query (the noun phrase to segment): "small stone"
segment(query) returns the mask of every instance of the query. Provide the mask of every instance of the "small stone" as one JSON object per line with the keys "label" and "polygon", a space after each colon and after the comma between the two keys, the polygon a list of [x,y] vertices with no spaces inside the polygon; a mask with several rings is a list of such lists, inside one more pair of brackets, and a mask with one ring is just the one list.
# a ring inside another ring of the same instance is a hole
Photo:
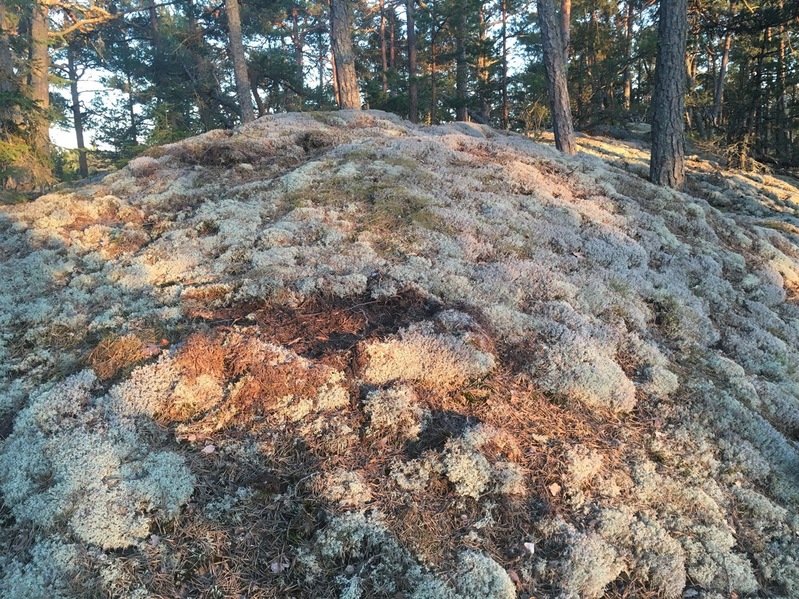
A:
{"label": "small stone", "polygon": [[535,553],[535,544],[532,542],[525,542],[524,545],[525,549],[532,555],[536,554]]}

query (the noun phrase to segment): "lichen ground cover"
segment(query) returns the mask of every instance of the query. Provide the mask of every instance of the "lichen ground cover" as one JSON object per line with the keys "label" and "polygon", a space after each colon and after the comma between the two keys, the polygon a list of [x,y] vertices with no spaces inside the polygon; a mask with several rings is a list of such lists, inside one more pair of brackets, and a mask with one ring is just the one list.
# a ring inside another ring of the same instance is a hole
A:
{"label": "lichen ground cover", "polygon": [[149,151],[118,172],[24,205],[0,207],[0,597],[381,597],[482,599],[488,597],[799,597],[799,182],[787,177],[726,171],[709,159],[691,156],[686,194],[648,184],[645,149],[600,138],[582,137],[578,156],[568,158],[528,139],[469,124],[417,127],[378,111],[269,116],[234,132],[214,132]]}

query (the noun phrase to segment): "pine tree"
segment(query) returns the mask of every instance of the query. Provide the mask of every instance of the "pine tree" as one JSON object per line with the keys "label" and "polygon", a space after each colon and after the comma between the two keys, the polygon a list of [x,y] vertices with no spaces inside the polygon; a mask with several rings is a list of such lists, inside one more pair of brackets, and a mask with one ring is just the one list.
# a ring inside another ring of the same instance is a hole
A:
{"label": "pine tree", "polygon": [[225,4],[227,16],[229,37],[229,47],[233,68],[242,122],[247,123],[255,119],[252,103],[250,85],[242,36],[241,20],[238,0],[225,0]]}
{"label": "pine tree", "polygon": [[50,183],[51,176],[49,125],[50,127],[49,110],[50,106],[49,97],[49,40],[48,7],[44,4],[37,1],[31,5],[29,39],[30,47],[29,51],[30,67],[28,82],[29,96],[38,108],[38,114],[32,121],[31,143],[36,159],[39,164],[38,173],[34,180],[34,184]]}
{"label": "pine tree", "polygon": [[357,77],[355,69],[355,58],[353,46],[353,21],[352,4],[350,0],[330,0],[331,41],[333,50],[339,107],[343,109],[359,109],[361,105]]}
{"label": "pine tree", "polygon": [[658,38],[658,52],[655,73],[655,87],[653,95],[653,114],[650,174],[652,181],[660,185],[682,190],[685,176],[684,153],[684,125],[686,70],[685,61],[687,37],[687,0],[661,0],[660,7]]}
{"label": "pine tree", "polygon": [[417,53],[415,15],[415,0],[406,0],[407,43],[408,57],[408,85],[409,95],[408,104],[409,120],[413,123],[419,123],[418,87],[417,72]]}
{"label": "pine tree", "polygon": [[552,116],[556,147],[566,154],[575,154],[576,148],[567,81],[566,50],[564,38],[568,39],[566,32],[568,25],[564,26],[563,20],[558,15],[554,0],[537,0],[539,25],[540,25],[550,107]]}

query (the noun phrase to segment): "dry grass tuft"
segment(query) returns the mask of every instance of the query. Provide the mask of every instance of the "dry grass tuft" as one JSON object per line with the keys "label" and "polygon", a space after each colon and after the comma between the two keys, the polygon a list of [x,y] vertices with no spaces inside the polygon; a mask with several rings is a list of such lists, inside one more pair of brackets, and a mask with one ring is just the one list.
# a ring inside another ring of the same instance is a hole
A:
{"label": "dry grass tuft", "polygon": [[[189,385],[200,385],[195,389],[188,389],[186,393],[174,395],[163,417],[166,422],[190,422],[193,431],[216,431],[228,427],[245,430],[255,422],[275,411],[278,401],[290,398],[299,402],[316,396],[329,379],[332,370],[327,366],[310,364],[295,355],[282,353],[278,347],[266,343],[260,339],[262,332],[253,328],[232,330],[222,327],[214,331],[197,333],[191,336],[178,352],[176,360]],[[206,395],[194,409],[186,410],[185,394],[199,398]],[[203,392],[210,383],[218,392]]]}
{"label": "dry grass tuft", "polygon": [[225,350],[222,344],[222,337],[218,333],[210,332],[198,332],[189,337],[176,355],[176,362],[190,382],[194,382],[199,376],[205,374],[219,379],[225,371]]}
{"label": "dry grass tuft", "polygon": [[224,306],[225,302],[231,291],[230,286],[223,284],[213,284],[187,288],[181,294],[180,298],[184,311],[188,314],[194,316],[205,314],[210,310],[216,309]]}
{"label": "dry grass tuft", "polygon": [[130,370],[136,365],[159,351],[157,346],[151,347],[146,341],[135,334],[130,334],[122,336],[112,335],[100,341],[97,345],[86,357],[86,361],[93,369],[98,378],[102,380],[113,379],[122,373]]}
{"label": "dry grass tuft", "polygon": [[235,426],[245,425],[253,419],[265,416],[279,399],[291,396],[298,399],[314,397],[327,379],[329,369],[309,367],[297,360],[272,365],[269,355],[237,355],[230,365],[230,372],[235,376],[239,375],[241,383],[230,396],[231,408],[235,413]]}
{"label": "dry grass tuft", "polygon": [[123,255],[135,253],[140,250],[149,243],[150,239],[149,235],[145,232],[141,230],[120,230],[111,236],[108,246],[104,249],[104,253],[112,258],[117,258]]}

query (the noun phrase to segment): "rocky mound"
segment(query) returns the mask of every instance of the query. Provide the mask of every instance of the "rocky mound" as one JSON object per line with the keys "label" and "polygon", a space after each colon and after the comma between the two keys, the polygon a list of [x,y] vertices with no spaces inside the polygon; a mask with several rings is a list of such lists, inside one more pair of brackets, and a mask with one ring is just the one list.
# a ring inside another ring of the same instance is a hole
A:
{"label": "rocky mound", "polygon": [[214,132],[154,150],[100,181],[0,211],[0,389],[1,595],[11,597],[429,597],[799,597],[799,183],[789,179],[729,172],[695,158],[687,195],[655,187],[642,178],[646,155],[632,146],[583,137],[580,155],[570,159],[523,138],[463,124],[422,129],[377,111],[266,117],[234,133]]}

